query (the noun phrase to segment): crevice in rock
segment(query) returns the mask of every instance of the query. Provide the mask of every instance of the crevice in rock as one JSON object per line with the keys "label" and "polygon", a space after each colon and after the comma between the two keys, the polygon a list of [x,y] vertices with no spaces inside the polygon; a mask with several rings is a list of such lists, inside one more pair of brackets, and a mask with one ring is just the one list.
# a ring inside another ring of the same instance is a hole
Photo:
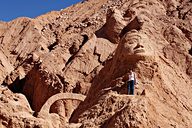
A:
{"label": "crevice in rock", "polygon": [[176,9],[178,12],[178,18],[181,19],[181,14],[180,7],[178,5]]}
{"label": "crevice in rock", "polygon": [[100,54],[96,52],[96,47],[94,50],[94,56],[95,54],[98,58],[98,62],[101,64],[103,63],[100,58],[101,58],[101,54]]}
{"label": "crevice in rock", "polygon": [[[15,69],[15,72],[13,72],[4,79],[3,84],[4,85],[8,87],[13,93],[20,93],[24,95],[25,95],[26,98],[32,110],[34,110],[32,106],[32,99],[29,97],[30,93],[26,94],[24,90],[26,86],[26,84],[29,78],[31,79],[30,75],[29,77],[29,72],[30,72],[36,67],[33,67],[34,65],[30,67],[28,67],[29,71],[28,69],[27,74],[23,74],[27,72],[24,72],[20,74],[20,73],[17,69],[21,66],[21,67],[25,67],[26,66],[25,64],[28,64],[32,62],[30,57],[29,59],[25,60],[19,67],[18,65]],[[33,91],[33,86],[29,86],[28,90]],[[34,78],[33,81],[36,81]],[[24,64],[25,61],[26,63]]]}
{"label": "crevice in rock", "polygon": [[64,29],[66,30],[64,31],[69,31],[71,27],[72,28],[74,26],[70,25]]}
{"label": "crevice in rock", "polygon": [[[73,60],[76,54],[75,54],[71,56],[68,60],[65,65],[65,67]],[[64,67],[63,71],[65,69]]]}
{"label": "crevice in rock", "polygon": [[189,10],[184,13],[182,17],[182,20],[186,20],[185,19],[187,15],[191,10],[190,8]]}
{"label": "crevice in rock", "polygon": [[52,30],[53,30],[52,24],[48,24],[49,29]]}
{"label": "crevice in rock", "polygon": [[80,71],[76,71],[84,75],[85,77],[88,76],[88,73]]}
{"label": "crevice in rock", "polygon": [[56,31],[52,33],[56,36],[55,37],[56,41],[48,46],[49,52],[50,52],[56,48],[56,47],[59,43],[58,44],[59,41],[57,32]]}
{"label": "crevice in rock", "polygon": [[0,64],[3,68],[4,66],[1,60],[0,59]]}
{"label": "crevice in rock", "polygon": [[26,25],[24,25],[22,29],[19,33],[20,36],[22,32],[23,34],[23,32],[28,25],[29,25],[30,21],[27,21]]}
{"label": "crevice in rock", "polygon": [[73,44],[69,49],[70,54],[75,54],[78,50],[75,44]]}
{"label": "crevice in rock", "polygon": [[191,8],[185,11],[186,12],[182,11],[187,7],[180,6],[177,6],[176,10],[178,11],[178,18],[184,20],[185,20],[187,15],[189,14],[190,15],[189,13],[191,12]]}
{"label": "crevice in rock", "polygon": [[106,25],[107,24],[103,25],[100,29],[95,32],[96,37],[99,38],[104,38],[109,40],[106,35],[105,33],[105,29]]}
{"label": "crevice in rock", "polygon": [[57,40],[56,42],[55,42],[48,46],[49,52],[55,49],[55,48],[58,44]]}
{"label": "crevice in rock", "polygon": [[189,53],[192,57],[192,47],[191,45],[191,49],[188,50]]}
{"label": "crevice in rock", "polygon": [[73,93],[79,93],[81,89],[81,83],[78,81],[76,84],[75,88],[73,89]]}
{"label": "crevice in rock", "polygon": [[[9,89],[14,93],[22,93],[23,88],[26,80],[26,78],[20,79],[19,78],[18,76],[15,80],[16,81],[12,81],[14,82],[9,85],[8,86]],[[6,85],[6,83],[3,83],[3,85]]]}
{"label": "crevice in rock", "polygon": [[1,42],[0,40],[0,44],[2,44],[4,39],[4,36],[0,36]]}
{"label": "crevice in rock", "polygon": [[[88,40],[89,39],[87,35],[81,35],[83,36],[83,40],[80,46],[79,45],[79,50],[78,48],[77,52],[74,53],[68,60],[65,65],[66,66],[74,59],[76,55],[80,50],[82,47]],[[68,49],[71,50],[71,48]],[[63,71],[65,69],[64,67]]]}
{"label": "crevice in rock", "polygon": [[128,32],[131,30],[135,29],[139,31],[141,28],[143,24],[144,23],[140,22],[138,18],[136,17],[125,27],[124,27],[120,34],[120,37],[122,37]]}
{"label": "crevice in rock", "polygon": [[87,35],[82,35],[83,37],[83,41],[81,45],[80,44],[79,49],[81,49],[81,48],[88,40],[89,39]]}
{"label": "crevice in rock", "polygon": [[191,41],[192,41],[191,34],[191,32],[185,28],[181,26],[178,26],[178,27],[185,35],[185,37]]}
{"label": "crevice in rock", "polygon": [[[12,92],[17,93],[24,93],[22,92],[26,81],[26,77],[27,75],[24,73],[23,72],[22,77],[21,79],[20,76],[21,75],[18,71],[19,68],[22,67],[28,66],[30,65],[25,65],[27,64],[31,64],[31,68],[33,67],[32,62],[33,62],[32,58],[28,56],[29,58],[26,59],[22,61],[20,57],[18,56],[16,60],[20,59],[20,64],[16,66],[14,72],[12,72],[4,79],[3,84],[4,85],[6,85]],[[26,75],[24,76],[23,76],[24,74]],[[28,67],[29,69],[30,67]]]}

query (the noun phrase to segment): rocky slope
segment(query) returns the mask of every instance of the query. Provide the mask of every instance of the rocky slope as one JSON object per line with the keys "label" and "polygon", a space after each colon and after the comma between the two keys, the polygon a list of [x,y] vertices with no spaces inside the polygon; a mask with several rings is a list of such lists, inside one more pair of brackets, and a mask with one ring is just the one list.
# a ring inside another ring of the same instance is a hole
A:
{"label": "rocky slope", "polygon": [[[192,120],[192,35],[192,4],[191,0],[172,0],[168,1],[164,0],[87,0],[67,8],[60,11],[54,11],[38,17],[34,19],[24,17],[18,18],[10,22],[0,22],[0,108],[0,127],[5,128],[29,127],[58,128],[60,127],[103,128],[190,128]],[[136,71],[137,77],[137,83],[134,96],[127,95],[127,88],[126,84],[130,70]],[[44,111],[50,111],[46,114]]]}

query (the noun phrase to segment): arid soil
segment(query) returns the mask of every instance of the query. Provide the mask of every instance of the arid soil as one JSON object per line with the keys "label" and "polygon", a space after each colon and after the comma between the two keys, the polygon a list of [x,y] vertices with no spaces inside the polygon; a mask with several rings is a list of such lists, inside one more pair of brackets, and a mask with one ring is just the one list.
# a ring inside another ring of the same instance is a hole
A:
{"label": "arid soil", "polygon": [[[9,22],[0,22],[0,128],[105,128],[191,128],[192,124],[192,14],[192,0],[84,0],[84,1],[60,11],[53,11],[33,19],[25,17],[21,17]],[[135,87],[135,95],[127,95],[127,81],[130,70],[135,71],[137,80]]]}

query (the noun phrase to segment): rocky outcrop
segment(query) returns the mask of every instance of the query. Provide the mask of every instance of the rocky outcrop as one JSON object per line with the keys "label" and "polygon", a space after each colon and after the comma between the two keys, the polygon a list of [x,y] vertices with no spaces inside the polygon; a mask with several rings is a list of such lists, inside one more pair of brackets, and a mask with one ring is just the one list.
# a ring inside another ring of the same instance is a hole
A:
{"label": "rocky outcrop", "polygon": [[43,120],[41,119],[36,118],[33,116],[34,110],[33,112],[26,98],[23,94],[15,94],[8,89],[7,87],[1,86],[0,93],[0,114],[1,116],[0,125],[2,128],[6,128],[10,127],[14,128],[19,127],[51,127],[55,128],[59,127],[60,123],[59,118],[57,115],[52,115],[52,118],[47,118]]}
{"label": "rocky outcrop", "polygon": [[[175,0],[168,1],[150,0],[137,1],[133,0],[128,1],[126,0],[117,1],[113,0],[91,0],[82,2],[60,11],[54,11],[38,17],[34,19],[26,18],[18,18],[8,23],[0,22],[0,84],[5,85],[0,87],[2,95],[0,117],[1,127],[74,127],[103,127],[108,128],[141,127],[190,127],[192,120],[191,112],[192,108],[191,96],[192,60],[191,51],[192,41],[191,2],[190,0],[181,1]],[[133,70],[137,76],[137,83],[134,96],[127,95],[127,81],[130,70]],[[65,100],[72,97],[59,97],[63,94],[73,94],[74,93],[79,96],[71,98],[76,100]],[[37,118],[38,112],[46,111],[47,118]],[[87,97],[83,102],[76,101],[82,98],[82,94]]]}

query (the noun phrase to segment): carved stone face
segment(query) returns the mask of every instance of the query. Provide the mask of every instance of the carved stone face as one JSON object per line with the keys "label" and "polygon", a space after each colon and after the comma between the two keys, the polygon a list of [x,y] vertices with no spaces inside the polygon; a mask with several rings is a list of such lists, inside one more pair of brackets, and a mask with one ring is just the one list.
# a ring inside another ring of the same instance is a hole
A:
{"label": "carved stone face", "polygon": [[122,38],[120,44],[121,42],[120,50],[121,48],[122,54],[123,54],[127,57],[132,57],[134,58],[147,56],[152,55],[152,50],[150,46],[150,41],[146,34],[142,34],[139,32],[135,30],[131,31],[125,34]]}

